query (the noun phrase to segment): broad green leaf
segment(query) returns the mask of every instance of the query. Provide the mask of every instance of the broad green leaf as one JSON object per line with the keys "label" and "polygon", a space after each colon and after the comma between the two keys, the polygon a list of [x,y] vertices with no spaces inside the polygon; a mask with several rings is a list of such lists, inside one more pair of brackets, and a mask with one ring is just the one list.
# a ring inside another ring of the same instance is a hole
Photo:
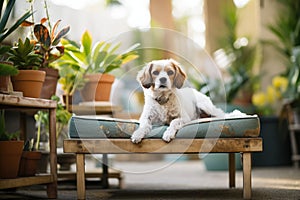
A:
{"label": "broad green leaf", "polygon": [[90,55],[92,48],[92,38],[91,34],[87,31],[85,31],[82,36],[81,40],[82,48],[83,46],[83,51],[86,56],[90,56]]}
{"label": "broad green leaf", "polygon": [[122,65],[127,63],[138,58],[139,56],[135,54],[132,54],[127,56],[123,59],[122,60]]}

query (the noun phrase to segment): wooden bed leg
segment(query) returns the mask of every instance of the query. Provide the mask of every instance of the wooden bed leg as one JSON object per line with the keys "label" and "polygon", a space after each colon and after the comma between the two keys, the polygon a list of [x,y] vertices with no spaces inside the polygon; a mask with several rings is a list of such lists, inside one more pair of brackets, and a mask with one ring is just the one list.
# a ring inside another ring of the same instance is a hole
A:
{"label": "wooden bed leg", "polygon": [[107,154],[103,154],[102,157],[102,177],[101,179],[102,183],[102,187],[105,189],[109,188],[108,175],[108,156]]}
{"label": "wooden bed leg", "polygon": [[77,178],[77,199],[85,199],[86,194],[85,189],[85,154],[76,154],[76,160]]}
{"label": "wooden bed leg", "polygon": [[251,166],[251,153],[247,152],[248,153],[243,153],[243,195],[244,199],[251,199]]}
{"label": "wooden bed leg", "polygon": [[236,170],[235,163],[235,153],[229,153],[229,161],[228,159],[229,163],[229,187],[231,188],[235,188],[235,174]]}

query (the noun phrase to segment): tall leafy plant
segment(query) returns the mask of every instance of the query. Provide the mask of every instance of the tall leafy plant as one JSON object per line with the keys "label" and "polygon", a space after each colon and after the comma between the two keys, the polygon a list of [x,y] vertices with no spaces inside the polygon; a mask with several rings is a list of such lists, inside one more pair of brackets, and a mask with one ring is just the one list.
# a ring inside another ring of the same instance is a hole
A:
{"label": "tall leafy plant", "polygon": [[225,73],[227,73],[229,80],[225,81],[225,94],[220,94],[220,80],[208,80],[208,82],[204,84],[200,84],[201,91],[208,94],[209,93],[213,95],[215,94],[216,98],[222,101],[224,99],[220,96],[226,96],[226,100],[229,104],[236,98],[239,92],[244,90],[248,92],[250,98],[253,91],[254,84],[258,77],[254,72],[253,68],[256,62],[256,57],[257,45],[250,44],[249,38],[245,37],[241,37],[237,35],[237,28],[239,16],[238,15],[238,10],[232,5],[223,5],[223,16],[225,27],[223,30],[224,34],[219,40],[219,44],[220,48],[215,52],[222,61],[226,60],[227,62],[223,62],[221,67],[224,68]]}
{"label": "tall leafy plant", "polygon": [[282,6],[282,10],[278,15],[274,23],[268,25],[268,28],[273,34],[278,39],[275,41],[271,40],[265,41],[267,44],[271,44],[274,48],[278,50],[281,54],[285,56],[287,62],[286,65],[286,70],[284,74],[288,79],[288,87],[285,96],[289,101],[294,103],[300,106],[300,1],[288,0],[277,0],[278,4]]}
{"label": "tall leafy plant", "polygon": [[[10,46],[4,45],[2,44],[3,40],[4,40],[14,32],[23,22],[33,14],[30,10],[26,12],[14,22],[9,26],[8,27],[8,22],[11,17],[16,0],[10,0],[6,1],[4,0],[0,0],[0,60],[3,61],[4,58],[5,60],[5,54],[10,50]],[[19,72],[17,70],[13,68],[11,64],[5,62],[0,62],[0,65],[1,71],[0,75],[15,75]]]}
{"label": "tall leafy plant", "polygon": [[12,33],[28,18],[33,14],[31,11],[28,11],[19,18],[9,27],[7,27],[7,24],[13,10],[16,0],[10,0],[6,1],[4,0],[0,0],[0,17],[1,15],[0,24],[0,43]]}

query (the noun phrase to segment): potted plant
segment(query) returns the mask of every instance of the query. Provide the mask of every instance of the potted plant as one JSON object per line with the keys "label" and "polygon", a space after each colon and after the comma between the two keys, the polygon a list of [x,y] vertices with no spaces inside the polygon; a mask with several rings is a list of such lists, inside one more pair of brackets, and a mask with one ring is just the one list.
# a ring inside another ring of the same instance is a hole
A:
{"label": "potted plant", "polygon": [[41,158],[41,152],[36,150],[34,147],[34,139],[30,139],[32,140],[27,140],[24,146],[20,162],[20,165],[18,175],[22,177],[25,176],[32,176],[36,174],[37,167]]}
{"label": "potted plant", "polygon": [[48,20],[43,17],[40,24],[34,25],[34,34],[37,40],[36,47],[36,53],[42,55],[43,62],[42,63],[42,67],[40,70],[46,71],[46,77],[41,96],[43,98],[50,99],[52,95],[55,95],[56,91],[57,82],[59,77],[59,73],[57,69],[53,68],[50,64],[59,58],[64,54],[64,47],[60,43],[61,38],[65,36],[69,32],[70,26],[66,27],[59,31],[57,29],[61,20],[58,20],[50,31],[43,23]]}
{"label": "potted plant", "polygon": [[65,65],[77,70],[78,73],[82,75],[86,81],[85,87],[81,90],[81,94],[84,101],[109,101],[110,96],[110,92],[111,86],[114,81],[115,77],[109,74],[112,70],[119,68],[124,64],[138,57],[133,50],[138,46],[134,45],[128,49],[123,53],[115,53],[119,48],[121,44],[120,43],[115,45],[111,43],[102,41],[98,42],[94,45],[91,34],[86,30],[82,35],[80,45],[68,40],[63,39],[62,43],[65,47],[65,55],[58,60],[58,64],[65,67]]}
{"label": "potted plant", "polygon": [[19,132],[12,133],[8,133],[5,127],[5,114],[4,110],[0,110],[0,178],[16,178],[18,174],[19,166],[20,161],[24,142],[19,140]]}
{"label": "potted plant", "polygon": [[[56,21],[53,27],[50,21],[50,17],[48,7],[47,0],[44,0],[44,5],[46,16],[46,18],[42,18],[39,23],[35,24],[33,16],[31,22],[27,21],[22,25],[25,26],[34,27],[31,31],[31,36],[34,41],[35,39],[35,49],[36,53],[42,55],[42,62],[40,70],[45,71],[46,75],[41,94],[41,98],[50,99],[52,95],[56,95],[56,89],[59,76],[58,68],[57,70],[50,64],[56,60],[64,54],[64,47],[60,43],[60,39],[66,35],[69,32],[70,28],[69,26],[65,27],[58,32],[58,27],[61,21],[61,20]],[[30,5],[30,9],[33,13],[34,1],[29,1]],[[47,27],[46,22],[49,22]]]}
{"label": "potted plant", "polygon": [[39,98],[44,80],[45,80],[45,72],[37,70],[41,66],[42,60],[41,55],[35,53],[34,46],[27,37],[24,42],[19,38],[17,45],[11,48],[7,55],[9,55],[8,60],[12,62],[19,71],[17,75],[11,77],[14,90],[17,91],[22,91],[24,96],[29,97]]}
{"label": "potted plant", "polygon": [[28,18],[32,15],[32,12],[28,11],[25,13],[20,17],[13,23],[12,23],[10,27],[7,27],[7,23],[11,15],[13,8],[15,4],[15,0],[10,0],[6,3],[3,1],[0,2],[1,13],[0,16],[0,91],[2,92],[11,93],[12,89],[10,78],[11,75],[15,75],[18,73],[17,69],[13,67],[11,63],[6,62],[7,60],[6,53],[10,50],[10,46],[2,44],[3,40],[4,40],[9,36]]}
{"label": "potted plant", "polygon": [[282,166],[291,164],[290,153],[290,141],[288,135],[288,129],[286,120],[280,118],[280,112],[283,105],[283,101],[284,95],[288,87],[288,80],[283,76],[277,75],[272,79],[272,83],[267,87],[266,92],[260,89],[255,92],[252,97],[252,102],[256,109],[256,113],[258,113],[260,117],[260,122],[261,126],[260,137],[262,137],[264,142],[263,146],[264,152],[254,153],[253,156],[253,166]]}

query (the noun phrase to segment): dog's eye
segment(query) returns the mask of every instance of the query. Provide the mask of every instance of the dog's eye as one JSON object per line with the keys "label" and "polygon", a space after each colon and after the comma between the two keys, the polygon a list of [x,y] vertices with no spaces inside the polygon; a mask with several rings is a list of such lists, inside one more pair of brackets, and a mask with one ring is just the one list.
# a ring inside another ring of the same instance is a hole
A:
{"label": "dog's eye", "polygon": [[174,72],[170,70],[166,73],[170,76],[174,74]]}
{"label": "dog's eye", "polygon": [[153,71],[152,74],[154,75],[158,75],[159,73],[159,71]]}

